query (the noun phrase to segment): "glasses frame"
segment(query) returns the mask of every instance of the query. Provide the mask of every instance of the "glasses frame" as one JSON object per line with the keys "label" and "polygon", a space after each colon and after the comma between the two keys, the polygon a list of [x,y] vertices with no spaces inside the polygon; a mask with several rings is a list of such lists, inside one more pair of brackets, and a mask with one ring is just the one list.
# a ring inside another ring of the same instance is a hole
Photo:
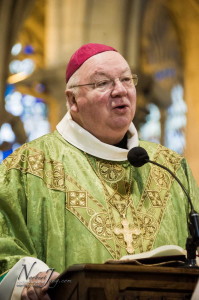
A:
{"label": "glasses frame", "polygon": [[[98,84],[98,82],[96,83],[89,83],[85,84],[73,85],[69,87],[72,88],[73,88],[85,86],[89,86],[93,85],[96,90],[96,84]],[[137,86],[138,82],[138,75],[136,74],[132,74],[132,77],[129,77],[133,80],[134,86]],[[114,82],[114,80],[109,80],[112,81]]]}

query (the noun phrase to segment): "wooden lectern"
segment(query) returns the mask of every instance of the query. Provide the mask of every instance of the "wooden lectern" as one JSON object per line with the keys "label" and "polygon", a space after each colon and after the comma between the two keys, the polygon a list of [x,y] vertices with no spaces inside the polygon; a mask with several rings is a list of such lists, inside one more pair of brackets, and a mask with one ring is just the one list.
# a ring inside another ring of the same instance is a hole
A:
{"label": "wooden lectern", "polygon": [[199,269],[179,267],[151,266],[135,265],[96,264],[84,264],[82,265],[76,265],[72,266],[59,276],[59,282],[49,289],[48,292],[52,300],[135,300],[147,300],[151,299],[160,300],[169,300],[190,299],[197,282],[199,275]]}

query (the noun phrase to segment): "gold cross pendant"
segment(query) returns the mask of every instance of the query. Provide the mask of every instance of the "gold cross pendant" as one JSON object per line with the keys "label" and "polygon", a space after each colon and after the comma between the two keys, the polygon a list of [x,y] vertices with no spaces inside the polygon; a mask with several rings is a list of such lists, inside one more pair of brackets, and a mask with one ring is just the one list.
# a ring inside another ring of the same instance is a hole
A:
{"label": "gold cross pendant", "polygon": [[141,233],[141,230],[137,228],[131,229],[130,230],[130,225],[127,219],[125,218],[123,218],[121,222],[121,223],[123,227],[122,229],[117,227],[115,228],[114,229],[114,233],[117,235],[122,234],[124,238],[124,240],[126,244],[126,250],[129,254],[133,254],[134,253],[134,249],[132,243],[133,245],[133,234],[138,235],[142,234]]}

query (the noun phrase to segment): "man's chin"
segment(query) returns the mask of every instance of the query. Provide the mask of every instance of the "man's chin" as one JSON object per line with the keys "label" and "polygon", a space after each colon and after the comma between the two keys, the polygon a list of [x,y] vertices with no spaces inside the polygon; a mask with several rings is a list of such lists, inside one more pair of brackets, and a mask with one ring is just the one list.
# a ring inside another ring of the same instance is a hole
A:
{"label": "man's chin", "polygon": [[132,119],[128,117],[123,117],[125,116],[118,118],[117,117],[114,123],[113,121],[113,124],[112,129],[115,130],[120,130],[122,131],[123,129],[125,133],[128,129],[132,121]]}

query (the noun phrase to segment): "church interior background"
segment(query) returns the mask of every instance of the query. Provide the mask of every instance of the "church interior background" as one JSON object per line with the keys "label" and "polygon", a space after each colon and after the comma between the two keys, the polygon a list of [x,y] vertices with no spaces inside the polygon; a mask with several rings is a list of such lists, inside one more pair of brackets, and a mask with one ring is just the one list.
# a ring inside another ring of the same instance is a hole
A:
{"label": "church interior background", "polygon": [[82,45],[90,42],[103,43],[115,47],[127,60],[133,72],[138,74],[139,80],[137,91],[138,104],[134,122],[139,132],[140,138],[160,143],[178,152],[187,158],[197,182],[199,183],[199,86],[199,0],[193,0],[64,0],[1,0],[0,5],[0,116],[0,161],[25,142],[36,138],[55,129],[56,125],[66,112],[65,95],[65,68],[68,60],[74,51]]}

